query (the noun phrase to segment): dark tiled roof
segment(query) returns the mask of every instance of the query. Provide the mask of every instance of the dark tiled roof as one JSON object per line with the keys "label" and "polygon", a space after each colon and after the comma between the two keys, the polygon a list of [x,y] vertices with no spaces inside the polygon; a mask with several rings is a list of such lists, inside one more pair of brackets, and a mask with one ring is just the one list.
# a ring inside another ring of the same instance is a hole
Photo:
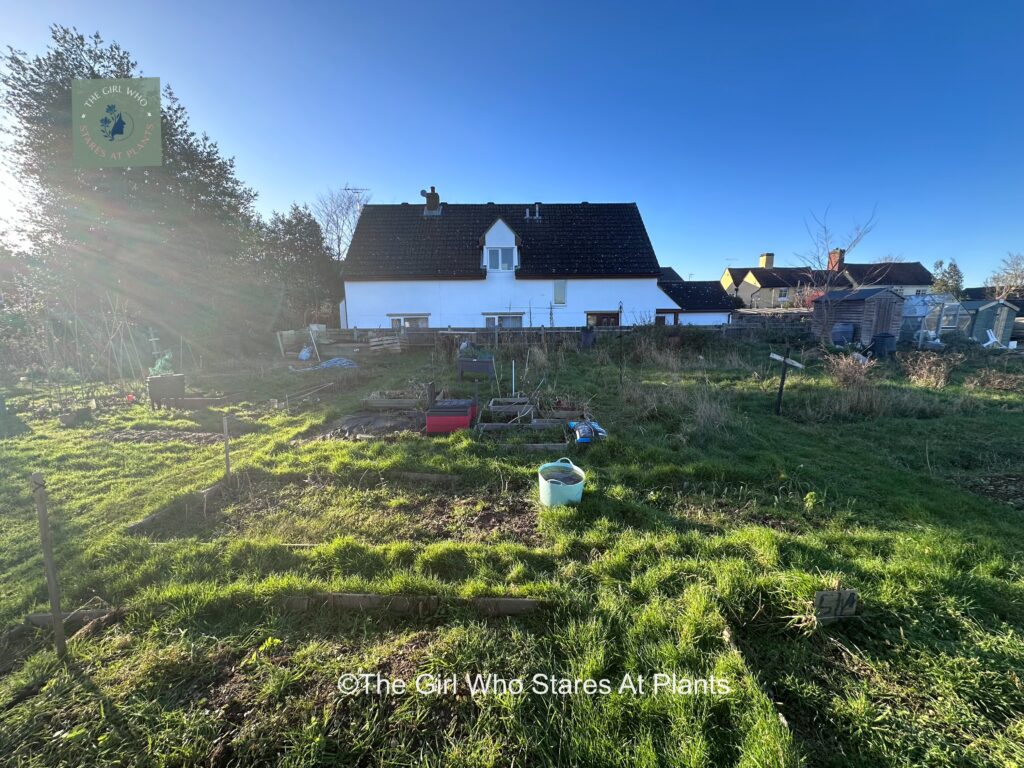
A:
{"label": "dark tiled roof", "polygon": [[682,282],[682,277],[671,267],[661,267],[661,273],[659,278],[659,282]]}
{"label": "dark tiled roof", "polygon": [[962,298],[970,300],[976,300],[991,299],[995,297],[992,289],[986,286],[979,287],[965,288],[962,292]]}
{"label": "dark tiled roof", "polygon": [[762,288],[782,288],[804,286],[824,286],[830,284],[837,287],[844,287],[849,286],[849,281],[842,275],[837,275],[826,270],[815,270],[804,267],[790,267],[762,268],[758,267],[745,270],[752,274]]}
{"label": "dark tiled roof", "polygon": [[933,281],[933,275],[921,263],[916,262],[884,262],[865,264],[846,263],[844,269],[853,281],[860,285],[931,285]]}
{"label": "dark tiled roof", "polygon": [[719,281],[664,281],[658,283],[661,290],[679,307],[685,311],[730,311],[734,309],[734,303]]}
{"label": "dark tiled roof", "polygon": [[443,204],[440,216],[424,216],[422,205],[368,205],[363,208],[342,270],[345,280],[374,279],[484,278],[486,272],[481,268],[482,238],[499,218],[517,234],[521,262],[516,277],[658,276],[661,270],[636,204],[540,204],[540,220],[525,219],[526,208],[533,210],[533,204]]}
{"label": "dark tiled roof", "polygon": [[727,268],[726,272],[728,273],[734,285],[739,285],[744,279],[750,268]]}
{"label": "dark tiled roof", "polygon": [[852,290],[833,290],[815,299],[814,303],[825,301],[863,301],[874,297],[880,294],[887,293],[903,302],[903,297],[890,289],[885,287],[875,287]]}

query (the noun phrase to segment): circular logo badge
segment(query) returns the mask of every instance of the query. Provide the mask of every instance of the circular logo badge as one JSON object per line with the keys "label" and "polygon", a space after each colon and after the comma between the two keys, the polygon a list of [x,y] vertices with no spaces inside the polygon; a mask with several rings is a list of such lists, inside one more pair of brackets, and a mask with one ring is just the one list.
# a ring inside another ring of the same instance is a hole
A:
{"label": "circular logo badge", "polygon": [[126,141],[134,134],[135,123],[130,113],[122,110],[116,104],[112,103],[106,105],[103,115],[99,120],[99,126],[100,134],[108,141],[117,143]]}

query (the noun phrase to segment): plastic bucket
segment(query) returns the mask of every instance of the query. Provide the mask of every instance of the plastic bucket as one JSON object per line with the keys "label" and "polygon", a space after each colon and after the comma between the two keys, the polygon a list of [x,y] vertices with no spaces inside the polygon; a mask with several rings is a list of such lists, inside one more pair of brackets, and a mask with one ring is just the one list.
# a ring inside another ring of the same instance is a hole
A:
{"label": "plastic bucket", "polygon": [[545,506],[552,506],[578,504],[582,498],[585,480],[585,472],[565,456],[556,461],[541,465],[538,470],[540,503]]}

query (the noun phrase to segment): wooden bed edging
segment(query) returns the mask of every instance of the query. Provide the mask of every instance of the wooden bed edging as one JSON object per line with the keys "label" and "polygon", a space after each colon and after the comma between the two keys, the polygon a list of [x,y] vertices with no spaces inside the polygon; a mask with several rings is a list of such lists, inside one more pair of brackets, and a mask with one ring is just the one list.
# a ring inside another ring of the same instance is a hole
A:
{"label": "wooden bed edging", "polygon": [[436,596],[402,595],[384,595],[361,593],[319,593],[312,595],[285,597],[281,604],[284,610],[300,613],[327,609],[340,612],[351,611],[379,611],[403,615],[428,616],[437,613],[443,605],[467,606],[487,616],[515,616],[529,614],[543,606],[543,601],[532,598],[495,597],[451,598]]}

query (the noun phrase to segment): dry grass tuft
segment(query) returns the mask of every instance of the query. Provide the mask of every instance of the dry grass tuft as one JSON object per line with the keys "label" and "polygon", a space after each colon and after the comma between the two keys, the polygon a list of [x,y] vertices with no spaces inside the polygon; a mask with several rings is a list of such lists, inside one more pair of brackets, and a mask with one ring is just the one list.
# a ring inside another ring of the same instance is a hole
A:
{"label": "dry grass tuft", "polygon": [[964,385],[970,389],[979,389],[1020,394],[1024,394],[1024,374],[1018,373],[1002,372],[986,368],[966,380]]}
{"label": "dry grass tuft", "polygon": [[824,359],[824,366],[835,382],[840,388],[847,389],[864,387],[868,384],[871,371],[877,367],[877,360],[869,359],[866,363],[858,360],[851,355],[839,354],[825,354]]}
{"label": "dry grass tuft", "polygon": [[953,370],[965,361],[965,356],[960,353],[943,354],[927,351],[915,351],[898,353],[898,359],[911,382],[917,385],[935,389],[942,389],[947,385]]}

